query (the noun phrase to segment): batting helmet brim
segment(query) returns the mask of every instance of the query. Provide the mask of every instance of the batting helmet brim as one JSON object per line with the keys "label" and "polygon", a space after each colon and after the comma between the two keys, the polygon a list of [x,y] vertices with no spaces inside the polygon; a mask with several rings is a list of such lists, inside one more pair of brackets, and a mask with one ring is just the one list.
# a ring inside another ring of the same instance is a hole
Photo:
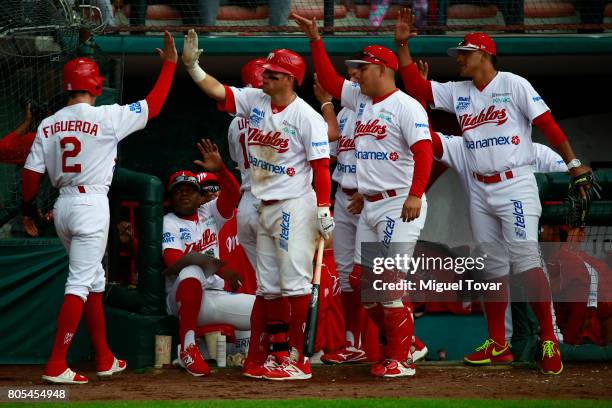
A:
{"label": "batting helmet brim", "polygon": [[266,63],[262,65],[263,68],[270,71],[277,72],[289,75],[295,78],[298,84],[299,85],[303,84],[302,83],[303,78],[297,78],[293,73],[286,69],[280,66],[274,64]]}

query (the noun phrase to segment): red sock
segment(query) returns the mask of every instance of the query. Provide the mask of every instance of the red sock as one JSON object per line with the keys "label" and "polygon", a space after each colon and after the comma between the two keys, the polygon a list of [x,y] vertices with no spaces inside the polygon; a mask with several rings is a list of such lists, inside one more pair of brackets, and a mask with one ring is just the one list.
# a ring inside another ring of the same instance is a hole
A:
{"label": "red sock", "polygon": [[279,361],[285,357],[289,357],[288,330],[288,323],[290,319],[290,308],[288,299],[285,297],[281,297],[274,299],[265,299],[264,303],[266,318],[266,331],[269,336],[270,353]]}
{"label": "red sock", "polygon": [[84,312],[89,333],[96,355],[96,371],[104,371],[110,369],[114,361],[114,357],[107,344],[106,335],[105,318],[102,301],[103,293],[98,293],[90,292],[84,307]]}
{"label": "red sock", "polygon": [[251,331],[247,361],[260,365],[264,363],[267,357],[269,344],[265,331],[266,327],[265,310],[265,299],[261,296],[256,296],[250,320]]}
{"label": "red sock", "polygon": [[383,306],[379,303],[374,306],[366,309],[369,316],[376,326],[378,327],[380,335],[384,335],[384,310]]}
{"label": "red sock", "polygon": [[394,359],[404,363],[407,359],[411,345],[412,337],[414,333],[414,321],[407,307],[398,307],[390,308],[384,307],[384,322],[385,334],[387,338],[387,358]]}
{"label": "red sock", "polygon": [[184,345],[186,333],[191,330],[195,332],[197,325],[197,321],[202,301],[202,295],[203,293],[201,283],[197,278],[188,278],[181,281],[178,286],[176,293],[176,300],[178,308],[179,328],[179,334],[181,345]]}
{"label": "red sock", "polygon": [[551,291],[549,282],[542,268],[534,268],[523,273],[524,275],[525,288],[528,294],[528,299],[531,299],[530,303],[531,307],[539,322],[540,326],[540,341],[548,340],[557,341],[554,332],[551,305]]}
{"label": "red sock", "polygon": [[505,321],[505,315],[508,302],[508,281],[507,277],[492,280],[493,283],[501,283],[500,290],[485,294],[483,301],[483,306],[487,322],[489,337],[501,345],[506,344]]}
{"label": "red sock", "polygon": [[505,315],[507,303],[497,302],[483,302],[484,312],[485,312],[489,336],[491,338],[500,345],[504,345],[506,343],[505,334]]}
{"label": "red sock", "polygon": [[289,341],[290,347],[294,348],[299,352],[300,362],[303,357],[303,349],[305,334],[305,328],[310,300],[310,294],[306,295],[288,297],[290,305],[289,336]]}
{"label": "red sock", "polygon": [[341,295],[344,319],[345,321],[346,331],[351,333],[353,337],[353,342],[352,346],[356,348],[361,348],[362,344],[362,339],[363,323],[365,320],[365,315],[366,313],[361,302],[361,292],[356,290],[351,292],[342,292]]}
{"label": "red sock", "polygon": [[46,367],[45,375],[54,376],[59,375],[65,371],[67,367],[66,358],[67,352],[78,326],[82,314],[84,302],[80,297],[70,294],[66,294],[58,316],[56,332],[53,348]]}

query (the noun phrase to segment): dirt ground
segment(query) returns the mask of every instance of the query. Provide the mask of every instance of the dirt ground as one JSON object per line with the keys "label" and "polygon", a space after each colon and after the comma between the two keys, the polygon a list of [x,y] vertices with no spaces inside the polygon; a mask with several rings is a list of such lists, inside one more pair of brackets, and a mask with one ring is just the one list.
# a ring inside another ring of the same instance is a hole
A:
{"label": "dirt ground", "polygon": [[[391,379],[376,379],[369,376],[369,365],[340,366],[314,366],[312,380],[282,383],[250,379],[241,376],[238,368],[216,369],[210,377],[196,378],[179,369],[173,368],[163,369],[129,370],[105,381],[97,381],[92,365],[84,365],[73,367],[90,378],[90,384],[70,387],[70,401],[116,400],[193,399],[267,399],[290,398],[362,398],[366,397],[479,398],[495,398],[512,399],[521,398],[554,399],[612,399],[612,364],[567,364],[564,373],[559,376],[543,376],[532,366],[501,366],[477,368],[437,363],[426,363],[417,366],[417,374],[414,378]],[[35,387],[44,385],[40,379],[43,366],[0,366],[0,387]]]}

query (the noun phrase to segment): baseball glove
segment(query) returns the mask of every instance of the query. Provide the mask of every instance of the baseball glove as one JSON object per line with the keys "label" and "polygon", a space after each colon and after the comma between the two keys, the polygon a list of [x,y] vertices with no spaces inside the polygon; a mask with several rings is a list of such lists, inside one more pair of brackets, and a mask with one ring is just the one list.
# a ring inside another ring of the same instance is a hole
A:
{"label": "baseball glove", "polygon": [[[585,226],[585,221],[594,196],[601,198],[600,192],[601,188],[595,179],[593,173],[589,172],[572,178],[570,181],[568,195],[566,200],[568,204],[567,224],[572,228],[576,228]],[[586,194],[583,196],[582,191]]]}

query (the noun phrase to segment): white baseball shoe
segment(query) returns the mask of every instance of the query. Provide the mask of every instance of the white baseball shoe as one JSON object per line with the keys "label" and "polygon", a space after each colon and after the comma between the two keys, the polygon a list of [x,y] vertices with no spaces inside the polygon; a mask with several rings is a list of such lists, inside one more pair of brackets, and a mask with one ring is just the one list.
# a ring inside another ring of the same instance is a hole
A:
{"label": "white baseball shoe", "polygon": [[127,368],[127,364],[126,361],[115,358],[114,359],[112,366],[108,370],[102,371],[98,371],[96,375],[100,378],[106,378],[110,377],[114,374],[119,373],[123,371]]}
{"label": "white baseball shoe", "polygon": [[59,384],[86,384],[89,382],[87,378],[73,371],[69,367],[64,372],[57,376],[42,375],[42,380],[47,382]]}

